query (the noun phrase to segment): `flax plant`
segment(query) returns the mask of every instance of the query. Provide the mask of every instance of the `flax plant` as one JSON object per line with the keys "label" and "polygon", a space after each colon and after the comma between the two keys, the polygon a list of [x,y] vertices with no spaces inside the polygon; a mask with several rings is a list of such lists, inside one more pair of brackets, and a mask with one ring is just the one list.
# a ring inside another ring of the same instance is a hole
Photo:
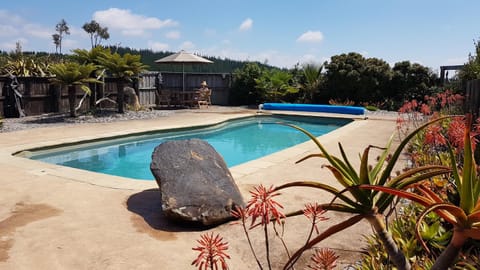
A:
{"label": "flax plant", "polygon": [[[411,169],[393,177],[392,172],[404,148],[417,133],[429,125],[444,118],[439,118],[428,123],[423,124],[403,139],[390,156],[390,150],[393,139],[393,134],[385,148],[380,148],[369,145],[361,156],[361,162],[358,171],[353,167],[344,150],[343,146],[339,143],[341,158],[331,155],[317,139],[311,133],[297,126],[286,124],[306,134],[320,148],[320,153],[310,155],[298,161],[297,163],[313,157],[319,157],[327,160],[328,164],[323,166],[331,171],[337,181],[343,186],[345,190],[340,190],[332,186],[323,183],[311,181],[301,181],[288,183],[276,188],[278,190],[294,187],[311,187],[331,193],[336,197],[331,203],[322,204],[321,207],[326,210],[354,214],[350,218],[329,228],[311,240],[294,253],[283,269],[290,269],[304,251],[313,247],[318,243],[330,236],[356,224],[363,219],[367,220],[371,225],[387,251],[391,260],[399,270],[411,269],[410,262],[399,249],[387,229],[385,222],[385,213],[395,198],[393,195],[372,190],[360,189],[358,186],[367,184],[388,187],[396,189],[401,189],[421,180],[450,172],[450,167],[439,165],[429,165]],[[375,166],[369,166],[369,153],[371,148],[377,148],[383,150]],[[287,216],[300,215],[301,211],[288,214]]]}
{"label": "flax plant", "polygon": [[480,176],[477,171],[477,167],[472,148],[471,129],[472,119],[468,114],[464,137],[463,167],[459,171],[452,147],[449,148],[451,163],[453,180],[460,200],[458,205],[452,202],[446,202],[432,190],[423,185],[417,185],[416,189],[420,194],[390,187],[374,186],[366,185],[361,187],[370,190],[381,191],[390,194],[408,199],[425,206],[425,210],[418,217],[416,229],[416,234],[423,247],[427,248],[420,236],[420,225],[428,213],[433,212],[437,214],[447,222],[453,225],[453,236],[447,248],[439,255],[431,269],[434,270],[444,270],[448,269],[450,265],[454,263],[461,249],[468,239],[480,240]]}

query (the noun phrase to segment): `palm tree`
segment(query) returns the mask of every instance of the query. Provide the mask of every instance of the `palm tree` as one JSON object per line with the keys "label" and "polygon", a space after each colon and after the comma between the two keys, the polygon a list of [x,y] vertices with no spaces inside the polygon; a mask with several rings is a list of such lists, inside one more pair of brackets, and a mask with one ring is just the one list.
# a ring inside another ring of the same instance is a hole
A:
{"label": "palm tree", "polygon": [[121,54],[108,52],[101,55],[98,59],[99,63],[105,68],[106,68],[113,77],[117,78],[117,96],[118,112],[123,114],[124,110],[124,87],[127,81],[131,81],[131,77],[136,76],[148,67],[140,61],[141,57],[140,55],[134,55],[127,53],[122,56],[119,55]]}
{"label": "palm tree", "polygon": [[298,88],[291,85],[291,82],[293,75],[285,71],[280,70],[266,71],[261,77],[255,80],[256,84],[256,88],[263,90],[265,94],[265,98],[269,101],[273,101],[276,102],[288,94],[294,93],[298,93]]}
{"label": "palm tree", "polygon": [[73,50],[72,58],[78,62],[83,64],[87,64],[91,63],[100,66],[100,63],[98,59],[102,56],[109,53],[110,51],[109,49],[99,46],[95,47],[90,50],[82,49],[77,49]]}
{"label": "palm tree", "polygon": [[69,87],[68,88],[68,94],[70,117],[76,117],[76,110],[75,106],[76,100],[76,87],[78,84],[86,94],[90,94],[90,88],[86,84],[94,82],[95,83],[102,83],[102,82],[90,77],[90,74],[97,68],[92,64],[82,65],[76,62],[69,62],[63,63],[55,64],[49,67],[50,72],[56,76],[50,80],[55,84]]}
{"label": "palm tree", "polygon": [[318,91],[320,86],[322,82],[322,77],[321,73],[323,68],[323,64],[319,66],[315,64],[307,64],[303,66],[303,74],[304,80],[300,87],[303,91],[303,98],[304,102],[312,103],[314,98],[315,93]]}
{"label": "palm tree", "polygon": [[[97,46],[90,50],[82,49],[77,49],[73,50],[72,59],[80,63],[85,64],[92,64],[96,66],[95,72],[90,75],[98,80],[103,80],[105,72],[105,69],[101,66],[99,61],[99,57],[105,54],[110,52],[109,49],[105,48],[101,46]],[[104,92],[102,87],[97,87],[98,85],[92,82],[89,87],[92,91],[92,95],[90,97],[90,103],[91,107],[95,106],[103,100],[108,100],[114,102],[108,98],[104,97]]]}

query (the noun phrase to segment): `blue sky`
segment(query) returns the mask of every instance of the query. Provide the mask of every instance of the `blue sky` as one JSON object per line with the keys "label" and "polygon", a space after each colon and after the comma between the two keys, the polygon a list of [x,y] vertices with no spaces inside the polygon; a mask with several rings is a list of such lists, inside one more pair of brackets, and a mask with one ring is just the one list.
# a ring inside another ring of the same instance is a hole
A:
{"label": "blue sky", "polygon": [[338,53],[358,52],[367,57],[381,58],[392,65],[396,62],[406,60],[419,63],[438,71],[440,65],[462,64],[466,61],[469,53],[474,52],[473,40],[480,39],[478,16],[480,1],[474,0],[443,1],[423,0],[299,0],[293,1],[255,0],[180,0],[170,1],[136,0],[65,0],[61,1],[16,0],[3,2],[0,6],[0,50],[11,51],[15,48],[15,43],[19,41],[24,51],[56,51],[51,35],[55,33],[55,25],[64,18],[71,29],[71,35],[65,37],[62,44],[64,53],[76,48],[90,49],[90,39],[81,27],[85,23],[94,19],[109,30],[111,38],[102,44],[119,45],[139,49],[151,49],[155,51],[177,51],[181,49],[203,55],[222,57],[239,60],[255,60],[281,67],[291,68],[297,63],[317,62],[322,63]]}

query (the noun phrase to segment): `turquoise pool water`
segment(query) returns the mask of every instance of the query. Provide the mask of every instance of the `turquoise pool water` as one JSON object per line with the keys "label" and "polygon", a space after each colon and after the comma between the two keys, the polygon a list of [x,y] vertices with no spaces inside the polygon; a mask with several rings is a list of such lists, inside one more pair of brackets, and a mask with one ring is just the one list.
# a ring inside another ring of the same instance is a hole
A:
{"label": "turquoise pool water", "polygon": [[45,151],[33,152],[31,158],[37,160],[91,171],[137,179],[154,180],[149,168],[151,160],[151,155],[155,147],[166,140],[179,140],[197,138],[208,141],[223,157],[229,167],[253,160],[309,140],[306,135],[290,127],[278,124],[278,122],[284,122],[294,124],[304,128],[316,136],[323,135],[348,123],[353,120],[314,117],[266,116],[257,116],[247,118],[228,121],[224,123],[209,127],[170,132],[161,132],[153,134],[129,137],[97,143],[72,146]]}

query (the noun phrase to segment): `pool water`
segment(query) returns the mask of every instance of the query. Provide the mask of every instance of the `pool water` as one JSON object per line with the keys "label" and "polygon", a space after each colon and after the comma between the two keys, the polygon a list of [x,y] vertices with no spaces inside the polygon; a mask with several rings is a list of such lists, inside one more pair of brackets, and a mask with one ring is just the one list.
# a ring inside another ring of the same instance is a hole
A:
{"label": "pool water", "polygon": [[33,152],[31,158],[45,162],[97,172],[136,179],[153,180],[153,176],[150,171],[151,156],[154,148],[164,141],[197,138],[205,140],[213,146],[225,160],[228,166],[230,167],[268,155],[281,150],[309,140],[307,136],[294,128],[278,124],[280,122],[288,123],[300,126],[316,136],[320,136],[338,128],[352,121],[351,119],[340,119],[313,117],[267,116],[256,116],[247,118],[228,121],[224,123],[208,127],[171,132],[160,132],[153,134],[136,136],[86,145],[79,145],[45,151]]}

